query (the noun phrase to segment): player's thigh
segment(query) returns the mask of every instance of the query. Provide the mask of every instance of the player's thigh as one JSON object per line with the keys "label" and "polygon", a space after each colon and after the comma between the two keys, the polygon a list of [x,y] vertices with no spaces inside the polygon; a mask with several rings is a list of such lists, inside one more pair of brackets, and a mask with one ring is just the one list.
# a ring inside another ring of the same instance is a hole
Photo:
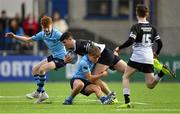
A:
{"label": "player's thigh", "polygon": [[127,63],[123,60],[122,59],[120,60],[114,65],[114,69],[115,69],[119,72],[120,72],[124,73],[127,66]]}
{"label": "player's thigh", "polygon": [[75,79],[73,83],[73,88],[77,88],[78,87],[82,89],[84,86],[84,82],[79,79]]}
{"label": "player's thigh", "polygon": [[99,79],[93,82],[93,83],[99,86],[106,84],[103,80]]}
{"label": "player's thigh", "polygon": [[98,63],[97,62],[93,71],[93,74],[98,74],[108,69],[109,67],[109,66],[102,64]]}
{"label": "player's thigh", "polygon": [[47,62],[40,66],[39,71],[39,72],[43,72],[41,71],[46,72],[48,72],[46,71],[52,70],[56,68],[56,66],[54,62],[55,61],[50,61],[52,62]]}
{"label": "player's thigh", "polygon": [[147,84],[151,84],[154,79],[154,73],[145,73],[145,83]]}
{"label": "player's thigh", "polygon": [[35,75],[39,73],[39,68],[43,65],[47,63],[48,63],[47,59],[43,59],[43,60],[38,63],[38,64],[33,67],[32,71],[33,75]]}
{"label": "player's thigh", "polygon": [[87,86],[86,85],[85,92],[89,94],[96,92],[100,92],[101,91],[100,87],[94,84],[91,84]]}

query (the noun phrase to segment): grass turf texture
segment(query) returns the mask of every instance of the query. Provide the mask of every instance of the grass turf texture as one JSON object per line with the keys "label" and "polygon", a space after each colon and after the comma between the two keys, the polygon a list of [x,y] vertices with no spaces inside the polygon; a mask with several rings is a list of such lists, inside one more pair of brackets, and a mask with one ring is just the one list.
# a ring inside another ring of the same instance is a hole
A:
{"label": "grass turf texture", "polygon": [[135,107],[131,109],[121,109],[117,107],[123,102],[122,88],[121,83],[117,83],[109,82],[108,84],[112,90],[113,90],[117,93],[117,97],[120,102],[119,104],[111,105],[101,105],[99,101],[94,94],[88,97],[84,96],[80,94],[75,98],[73,105],[62,105],[62,103],[66,97],[70,94],[70,87],[68,82],[64,82],[48,83],[46,85],[46,91],[50,97],[45,104],[34,104],[34,100],[30,100],[25,98],[25,94],[34,91],[36,87],[34,83],[8,83],[4,83],[0,83],[0,114],[5,113],[11,113],[36,114],[45,113],[49,114],[62,113],[69,113],[73,114],[74,113],[78,114],[82,113],[91,114],[89,113],[107,114],[118,113],[122,114],[137,113],[139,114],[144,113],[164,114],[165,113],[167,114],[180,113],[180,83],[160,83],[155,89],[151,90],[147,89],[144,83],[131,83],[131,99]]}

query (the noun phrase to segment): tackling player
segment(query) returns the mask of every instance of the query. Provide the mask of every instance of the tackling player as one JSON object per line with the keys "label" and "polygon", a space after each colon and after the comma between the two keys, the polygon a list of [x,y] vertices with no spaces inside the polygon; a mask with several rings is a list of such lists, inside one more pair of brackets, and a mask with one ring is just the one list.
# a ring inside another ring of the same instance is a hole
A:
{"label": "tackling player", "polygon": [[63,104],[66,105],[71,105],[73,102],[73,100],[77,94],[82,93],[84,95],[88,96],[93,93],[95,93],[98,99],[100,99],[101,103],[104,104],[110,104],[112,100],[111,101],[111,97],[104,96],[102,90],[101,92],[101,88],[99,86],[92,83],[93,82],[96,80],[100,79],[99,78],[104,76],[107,75],[107,71],[104,71],[100,73],[95,75],[91,74],[91,73],[93,70],[94,65],[98,60],[99,59],[101,54],[100,53],[100,49],[98,47],[94,46],[90,46],[88,50],[88,54],[85,55],[81,58],[76,71],[75,72],[72,79],[71,79],[70,83],[72,90],[71,95],[67,98],[66,99]]}

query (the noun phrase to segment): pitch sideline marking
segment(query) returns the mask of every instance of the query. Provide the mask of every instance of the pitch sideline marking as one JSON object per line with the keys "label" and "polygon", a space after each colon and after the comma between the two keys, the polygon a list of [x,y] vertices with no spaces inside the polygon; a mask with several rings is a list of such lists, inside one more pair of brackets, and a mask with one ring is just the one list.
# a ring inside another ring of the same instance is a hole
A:
{"label": "pitch sideline marking", "polygon": [[25,96],[0,96],[0,98],[23,98]]}
{"label": "pitch sideline marking", "polygon": [[[25,94],[24,96],[0,96],[0,98],[10,98],[8,99],[13,98],[11,99],[16,98],[26,98]],[[60,98],[65,96],[57,96],[59,97],[55,96],[50,97],[53,98]]]}

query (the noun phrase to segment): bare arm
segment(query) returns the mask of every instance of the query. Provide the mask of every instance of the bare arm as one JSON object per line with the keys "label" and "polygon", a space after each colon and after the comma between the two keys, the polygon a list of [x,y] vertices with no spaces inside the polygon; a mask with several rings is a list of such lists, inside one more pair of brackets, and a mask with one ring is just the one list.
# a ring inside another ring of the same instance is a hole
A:
{"label": "bare arm", "polygon": [[97,80],[102,77],[107,75],[107,71],[104,71],[100,73],[95,75],[92,75],[91,72],[87,72],[86,74],[86,78],[90,81],[92,81],[92,82]]}
{"label": "bare arm", "polygon": [[7,33],[6,32],[5,37],[14,38],[14,39],[26,42],[30,42],[34,41],[30,38],[32,37],[20,36],[13,34],[15,33],[9,32],[11,33]]}

